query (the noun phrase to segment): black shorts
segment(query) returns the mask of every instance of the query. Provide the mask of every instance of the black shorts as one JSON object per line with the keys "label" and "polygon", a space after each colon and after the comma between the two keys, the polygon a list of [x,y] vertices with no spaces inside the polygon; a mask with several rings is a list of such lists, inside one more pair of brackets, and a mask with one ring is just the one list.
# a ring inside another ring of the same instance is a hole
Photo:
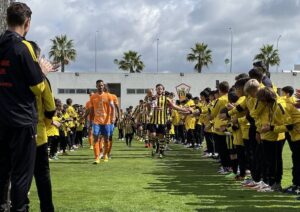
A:
{"label": "black shorts", "polygon": [[170,121],[168,121],[166,125],[168,131],[170,131],[172,127],[172,122]]}
{"label": "black shorts", "polygon": [[238,153],[236,151],[236,147],[233,143],[233,136],[230,136],[226,135],[226,140],[227,148],[229,152],[229,154],[234,154]]}
{"label": "black shorts", "polygon": [[166,133],[166,125],[159,125],[153,124],[149,124],[148,127],[148,131],[149,129],[150,133],[153,133],[165,135]]}
{"label": "black shorts", "polygon": [[144,123],[142,124],[143,130],[148,130],[148,125],[150,124]]}

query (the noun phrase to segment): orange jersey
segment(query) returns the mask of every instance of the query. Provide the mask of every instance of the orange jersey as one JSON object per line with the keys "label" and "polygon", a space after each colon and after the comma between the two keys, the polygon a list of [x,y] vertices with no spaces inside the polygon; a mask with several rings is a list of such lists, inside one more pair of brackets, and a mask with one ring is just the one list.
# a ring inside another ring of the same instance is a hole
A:
{"label": "orange jersey", "polygon": [[89,109],[91,106],[91,102],[89,101],[87,101],[85,107],[87,109]]}
{"label": "orange jersey", "polygon": [[115,94],[111,94],[110,92],[110,96],[111,95],[114,105],[117,105],[118,107],[119,103],[117,96]]}
{"label": "orange jersey", "polygon": [[[117,96],[115,94],[109,93],[110,97],[111,96],[113,103],[115,106],[119,106],[119,102]],[[113,117],[109,117],[111,118],[110,122],[112,123],[112,121]]]}
{"label": "orange jersey", "polygon": [[110,94],[104,92],[101,95],[97,93],[91,96],[90,100],[91,106],[94,110],[94,119],[93,121],[95,124],[106,125],[111,123],[111,105],[114,103]]}

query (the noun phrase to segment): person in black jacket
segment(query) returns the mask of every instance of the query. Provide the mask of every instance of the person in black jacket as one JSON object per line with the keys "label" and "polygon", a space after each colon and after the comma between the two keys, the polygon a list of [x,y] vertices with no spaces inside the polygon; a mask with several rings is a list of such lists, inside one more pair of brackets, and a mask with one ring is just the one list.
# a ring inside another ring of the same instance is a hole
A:
{"label": "person in black jacket", "polygon": [[31,43],[25,40],[25,36],[30,28],[31,15],[32,13],[29,7],[23,3],[16,2],[11,4],[7,10],[7,19],[8,29],[0,38],[0,112],[0,205],[5,204],[7,194],[6,185],[10,179],[11,185],[11,211],[29,211],[27,194],[31,184],[34,168],[36,153],[36,133],[37,119],[36,96],[38,96],[44,91],[45,85],[43,75],[43,64],[39,64],[38,59],[34,53]]}

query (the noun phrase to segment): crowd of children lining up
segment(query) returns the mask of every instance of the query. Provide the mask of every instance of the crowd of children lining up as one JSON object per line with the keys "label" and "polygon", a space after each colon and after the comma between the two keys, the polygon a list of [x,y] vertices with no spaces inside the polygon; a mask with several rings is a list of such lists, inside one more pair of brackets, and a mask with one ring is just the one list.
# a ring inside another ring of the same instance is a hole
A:
{"label": "crowd of children lining up", "polygon": [[[283,87],[279,90],[271,81],[265,66],[262,62],[256,62],[250,72],[236,76],[234,86],[229,86],[228,82],[221,82],[217,87],[217,91],[207,88],[200,92],[200,98],[187,93],[184,101],[174,100],[174,94],[163,90],[163,95],[178,106],[187,109],[188,113],[179,111],[171,105],[167,106],[166,113],[166,122],[162,124],[152,122],[157,110],[162,111],[161,107],[157,105],[159,97],[150,89],[145,99],[140,101],[138,106],[128,108],[121,115],[127,122],[118,122],[119,134],[119,139],[123,139],[123,130],[129,131],[126,137],[129,146],[132,139],[132,134],[135,130],[138,139],[145,142],[145,147],[153,147],[152,155],[159,153],[160,157],[164,155],[164,150],[168,149],[167,144],[171,141],[185,145],[186,148],[201,149],[204,139],[206,143],[206,149],[203,157],[212,157],[220,160],[220,167],[218,173],[242,182],[242,186],[262,192],[268,192],[281,191],[292,194],[300,194],[300,113],[297,108],[299,105],[297,99],[299,95],[298,91],[294,93],[294,89],[290,86]],[[281,184],[283,169],[282,151],[285,143],[289,145],[292,155],[292,174],[293,178],[292,185],[282,190]],[[151,136],[153,123],[156,124],[157,129],[161,126],[165,128],[163,141],[157,137]]]}
{"label": "crowd of children lining up", "polygon": [[63,155],[69,154],[65,151],[73,151],[83,146],[83,138],[87,136],[86,133],[86,128],[85,121],[84,117],[85,109],[82,105],[72,105],[72,99],[66,99],[66,104],[62,104],[62,102],[58,99],[56,99],[55,102],[57,109],[55,114],[52,119],[52,123],[47,129],[48,142],[49,150],[49,158],[50,160],[59,158],[57,156],[59,152]]}

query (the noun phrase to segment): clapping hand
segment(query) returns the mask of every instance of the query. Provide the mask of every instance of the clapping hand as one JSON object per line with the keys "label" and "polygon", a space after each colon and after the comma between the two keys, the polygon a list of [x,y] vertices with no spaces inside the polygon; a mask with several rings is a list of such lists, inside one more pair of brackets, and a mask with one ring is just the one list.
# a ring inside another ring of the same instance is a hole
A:
{"label": "clapping hand", "polygon": [[228,111],[232,110],[235,106],[232,104],[228,103],[226,107],[227,107]]}
{"label": "clapping hand", "polygon": [[53,125],[57,127],[58,129],[61,125],[61,123],[57,121],[53,121],[52,124]]}
{"label": "clapping hand", "polygon": [[41,59],[40,57],[39,64],[41,69],[45,76],[48,76],[46,75],[50,72],[54,72],[58,71],[59,66],[60,65],[56,63],[52,63],[44,58],[43,56]]}

